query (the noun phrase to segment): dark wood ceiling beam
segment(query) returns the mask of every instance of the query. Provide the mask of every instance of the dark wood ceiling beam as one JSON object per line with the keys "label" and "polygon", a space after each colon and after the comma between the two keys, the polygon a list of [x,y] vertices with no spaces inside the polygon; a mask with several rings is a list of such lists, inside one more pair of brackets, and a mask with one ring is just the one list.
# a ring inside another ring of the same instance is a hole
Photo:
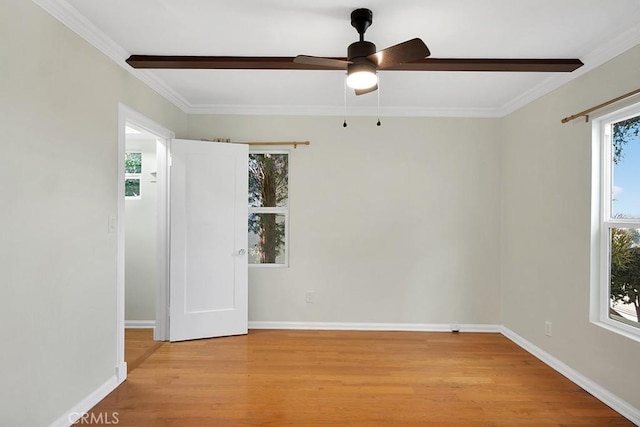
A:
{"label": "dark wood ceiling beam", "polygon": [[463,71],[486,72],[571,72],[584,65],[579,59],[479,59],[472,58],[468,59],[450,58],[426,58],[422,60],[401,64],[385,69],[392,70],[421,71]]}
{"label": "dark wood ceiling beam", "polygon": [[[172,56],[132,55],[125,61],[134,68],[157,69],[243,69],[266,70],[343,70],[343,68],[327,67],[318,65],[297,63],[293,62],[294,57],[246,57],[224,56]],[[426,58],[421,60],[409,62],[386,68],[384,70],[409,71],[458,71],[481,72],[571,72],[584,65],[579,59],[490,59],[472,58],[468,59],[452,58]],[[346,60],[346,58],[330,58],[340,60]]]}
{"label": "dark wood ceiling beam", "polygon": [[125,61],[134,68],[161,69],[244,69],[267,70],[321,70],[344,69],[344,67],[339,68],[318,66],[320,65],[293,63],[293,57],[246,57],[224,56],[164,56],[142,55],[132,55]]}

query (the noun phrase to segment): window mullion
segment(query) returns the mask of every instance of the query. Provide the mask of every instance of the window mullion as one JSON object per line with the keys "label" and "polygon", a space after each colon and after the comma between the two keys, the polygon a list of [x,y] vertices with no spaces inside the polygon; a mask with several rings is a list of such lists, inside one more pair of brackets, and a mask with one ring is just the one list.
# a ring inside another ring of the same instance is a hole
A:
{"label": "window mullion", "polygon": [[603,221],[603,228],[640,228],[640,221],[636,219],[623,220],[619,219],[614,219],[616,220]]}
{"label": "window mullion", "polygon": [[254,213],[266,213],[283,214],[287,212],[288,212],[288,208],[284,207],[249,207],[249,212]]}

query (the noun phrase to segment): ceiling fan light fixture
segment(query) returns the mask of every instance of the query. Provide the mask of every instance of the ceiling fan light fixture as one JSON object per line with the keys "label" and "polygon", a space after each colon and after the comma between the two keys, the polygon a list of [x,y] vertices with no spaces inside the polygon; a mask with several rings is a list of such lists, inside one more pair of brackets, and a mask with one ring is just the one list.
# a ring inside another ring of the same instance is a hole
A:
{"label": "ceiling fan light fixture", "polygon": [[348,68],[347,77],[347,85],[353,89],[368,89],[374,87],[378,81],[375,66],[364,64],[350,64]]}

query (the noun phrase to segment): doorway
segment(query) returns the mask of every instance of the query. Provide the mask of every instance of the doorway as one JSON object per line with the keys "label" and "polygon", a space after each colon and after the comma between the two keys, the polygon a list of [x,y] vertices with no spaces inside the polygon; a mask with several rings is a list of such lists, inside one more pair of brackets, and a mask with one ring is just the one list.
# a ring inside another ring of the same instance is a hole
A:
{"label": "doorway", "polygon": [[141,363],[140,359],[146,356],[149,350],[154,348],[153,331],[155,327],[155,306],[158,272],[157,242],[158,238],[157,215],[158,208],[157,201],[157,153],[158,137],[138,127],[133,123],[126,122],[125,131],[125,289],[125,360],[128,372]]}
{"label": "doorway", "polygon": [[119,382],[126,380],[127,364],[125,357],[125,327],[153,329],[153,340],[158,341],[167,341],[168,323],[167,303],[168,283],[168,157],[169,142],[174,136],[173,132],[120,103],[119,109],[118,166],[118,210],[116,223],[117,231],[117,340],[116,369]]}
{"label": "doorway", "polygon": [[144,130],[138,128],[132,123],[127,123],[125,130],[126,137],[125,146],[125,328],[136,329],[155,329],[155,297],[158,272],[157,245],[157,157],[156,150],[158,137]]}

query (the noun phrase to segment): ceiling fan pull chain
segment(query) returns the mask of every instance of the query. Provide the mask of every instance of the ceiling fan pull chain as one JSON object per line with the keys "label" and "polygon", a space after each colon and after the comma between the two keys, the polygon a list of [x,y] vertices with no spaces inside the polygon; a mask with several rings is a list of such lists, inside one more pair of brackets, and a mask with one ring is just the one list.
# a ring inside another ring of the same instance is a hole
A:
{"label": "ceiling fan pull chain", "polygon": [[347,78],[347,74],[345,74],[344,81],[344,119],[343,126],[345,129],[348,125],[346,120],[347,110],[347,84],[346,80]]}
{"label": "ceiling fan pull chain", "polygon": [[377,114],[378,118],[377,122],[377,126],[381,126],[380,115],[380,78],[378,78],[378,82],[377,99]]}

